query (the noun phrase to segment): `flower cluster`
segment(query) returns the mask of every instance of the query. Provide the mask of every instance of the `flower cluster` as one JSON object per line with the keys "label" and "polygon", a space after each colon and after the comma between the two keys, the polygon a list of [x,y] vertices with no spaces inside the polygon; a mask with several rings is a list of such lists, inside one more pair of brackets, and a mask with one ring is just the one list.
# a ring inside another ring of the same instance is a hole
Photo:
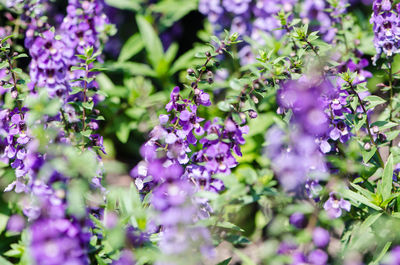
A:
{"label": "flower cluster", "polygon": [[377,54],[374,58],[374,63],[380,57],[382,53],[383,53],[390,57],[399,52],[400,45],[399,38],[400,33],[398,20],[399,20],[400,5],[397,5],[396,9],[392,9],[392,0],[376,0],[373,4],[373,13],[370,22],[373,26],[375,36],[374,37],[374,43],[376,50]]}
{"label": "flower cluster", "polygon": [[301,12],[299,14],[300,18],[307,23],[314,25],[313,29],[318,31],[326,42],[332,42],[337,32],[335,26],[340,20],[338,17],[346,11],[347,4],[347,0],[336,1],[332,6],[330,2],[319,0],[320,1],[308,0],[303,1],[295,0],[248,0],[244,1],[228,0],[214,0],[212,1],[204,0],[199,1],[199,10],[202,14],[206,15],[213,26],[215,34],[218,35],[225,29],[230,29],[230,31],[239,33],[248,44],[243,45],[238,54],[242,65],[254,62],[255,58],[250,44],[255,41],[261,46],[266,44],[268,37],[280,38],[289,30],[288,25],[293,16],[289,16],[289,20],[282,24],[282,19],[288,19],[277,15],[282,11],[286,14],[293,12],[296,8],[300,8]]}

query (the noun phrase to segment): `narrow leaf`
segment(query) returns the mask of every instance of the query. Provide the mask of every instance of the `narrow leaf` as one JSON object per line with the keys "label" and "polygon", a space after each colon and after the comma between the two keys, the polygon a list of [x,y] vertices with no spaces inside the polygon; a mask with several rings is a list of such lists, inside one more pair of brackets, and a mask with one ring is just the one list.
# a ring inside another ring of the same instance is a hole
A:
{"label": "narrow leaf", "polygon": [[383,174],[382,181],[382,195],[383,201],[387,200],[390,197],[392,188],[393,176],[393,159],[392,155],[390,155],[386,163]]}

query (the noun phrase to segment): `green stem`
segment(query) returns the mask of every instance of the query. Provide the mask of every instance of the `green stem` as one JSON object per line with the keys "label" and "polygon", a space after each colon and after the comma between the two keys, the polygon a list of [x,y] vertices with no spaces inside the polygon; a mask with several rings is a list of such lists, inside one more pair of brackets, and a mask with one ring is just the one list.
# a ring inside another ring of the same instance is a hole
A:
{"label": "green stem", "polygon": [[367,111],[359,95],[354,88],[352,83],[350,82],[348,82],[348,84],[353,93],[357,96],[358,100],[363,111],[366,116],[366,125],[368,134],[371,141],[375,146],[377,150],[376,152],[381,166],[384,167],[384,162],[382,158],[380,152],[379,154],[379,149],[378,145],[373,138],[373,136],[371,132],[370,125],[367,113]]}

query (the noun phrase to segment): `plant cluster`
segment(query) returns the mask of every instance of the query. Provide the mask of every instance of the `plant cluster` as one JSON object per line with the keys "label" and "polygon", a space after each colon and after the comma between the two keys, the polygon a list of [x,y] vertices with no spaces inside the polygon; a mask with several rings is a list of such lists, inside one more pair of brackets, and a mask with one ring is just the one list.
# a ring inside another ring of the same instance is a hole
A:
{"label": "plant cluster", "polygon": [[92,264],[132,265],[137,264],[289,264],[293,265],[356,264],[400,265],[400,128],[400,85],[400,2],[393,0],[157,0],[67,0],[8,0],[0,3],[0,42],[0,186],[4,191],[0,197],[0,263],[25,265]]}

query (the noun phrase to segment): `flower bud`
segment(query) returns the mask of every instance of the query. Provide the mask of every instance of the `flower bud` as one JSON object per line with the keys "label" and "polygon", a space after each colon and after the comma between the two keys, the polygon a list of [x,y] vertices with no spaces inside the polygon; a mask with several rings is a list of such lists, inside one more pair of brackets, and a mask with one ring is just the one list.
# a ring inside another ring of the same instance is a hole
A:
{"label": "flower bud", "polygon": [[258,104],[259,103],[259,99],[253,94],[251,94],[251,98],[255,104]]}
{"label": "flower bud", "polygon": [[257,112],[251,109],[248,113],[250,118],[253,119],[257,118],[258,116]]}
{"label": "flower bud", "polygon": [[364,148],[366,151],[370,151],[371,149],[371,144],[368,142],[364,144]]}
{"label": "flower bud", "polygon": [[192,69],[190,67],[187,71],[188,75],[194,75],[195,73],[196,72]]}
{"label": "flower bud", "polygon": [[313,237],[313,241],[316,247],[320,248],[324,248],[328,246],[330,240],[330,236],[328,231],[320,227],[316,227],[313,232],[312,239]]}
{"label": "flower bud", "polygon": [[289,219],[290,224],[291,224],[295,227],[299,229],[305,228],[306,227],[308,222],[307,219],[304,214],[299,212],[296,212],[292,214]]}

